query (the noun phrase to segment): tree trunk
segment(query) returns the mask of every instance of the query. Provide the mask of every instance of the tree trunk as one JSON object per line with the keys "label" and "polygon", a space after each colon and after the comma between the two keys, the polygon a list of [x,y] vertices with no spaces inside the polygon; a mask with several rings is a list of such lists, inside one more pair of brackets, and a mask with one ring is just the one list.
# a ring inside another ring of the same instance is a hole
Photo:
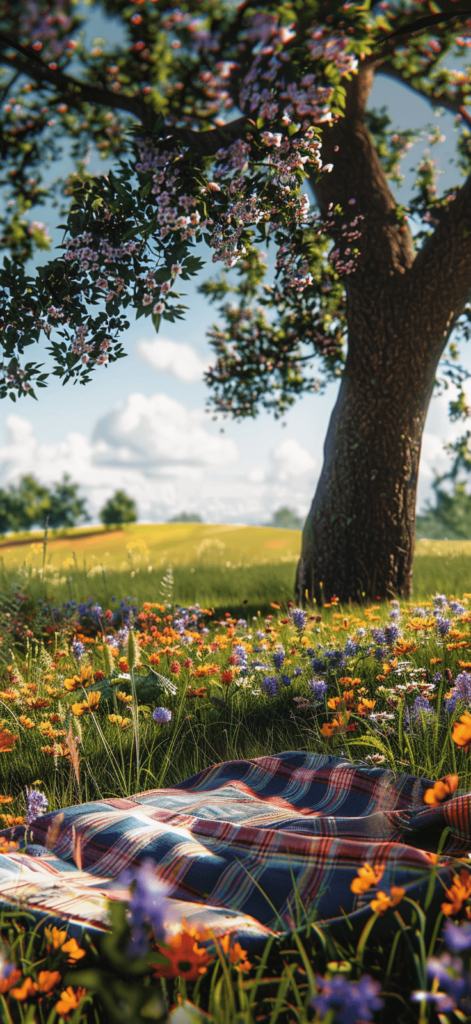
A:
{"label": "tree trunk", "polygon": [[355,370],[348,359],[325,441],[323,469],[304,529],[302,551],[296,582],[297,600],[303,602],[307,596],[321,603],[335,595],[343,602],[354,601],[362,602],[411,595],[417,485],[422,435],[435,374],[433,364],[425,368],[420,379],[412,374],[407,352],[413,351],[416,340],[412,335],[398,352],[388,348],[389,369],[383,370],[367,361]]}
{"label": "tree trunk", "polygon": [[442,212],[436,229],[417,253],[407,224],[397,219],[394,199],[363,118],[375,71],[371,66],[360,71],[348,84],[345,117],[323,131],[322,160],[335,166],[314,186],[321,213],[325,216],[331,202],[364,217],[356,271],[346,279],[348,352],[337,401],[334,407],[324,447],[324,466],[303,533],[302,552],[297,572],[296,597],[300,603],[308,597],[321,603],[335,595],[343,602],[362,602],[411,595],[417,484],[423,430],[438,365],[453,323],[466,302],[471,282],[471,177]]}

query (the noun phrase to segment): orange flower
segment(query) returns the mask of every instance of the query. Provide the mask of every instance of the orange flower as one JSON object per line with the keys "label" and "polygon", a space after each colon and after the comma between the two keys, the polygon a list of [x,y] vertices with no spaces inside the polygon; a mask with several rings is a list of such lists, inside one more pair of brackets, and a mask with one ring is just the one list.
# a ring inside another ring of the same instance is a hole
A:
{"label": "orange flower", "polygon": [[9,814],[0,814],[0,818],[2,821],[5,828],[23,824],[24,822],[24,816],[16,816]]}
{"label": "orange flower", "polygon": [[68,985],[67,989],[62,992],[59,1001],[54,1005],[57,1012],[63,1016],[67,1016],[80,1005],[86,993],[86,989],[78,987],[76,993],[72,987]]}
{"label": "orange flower", "polygon": [[17,984],[21,977],[21,973],[22,973],[20,969],[14,969],[8,976],[0,980],[0,994],[4,994]]}
{"label": "orange flower", "polygon": [[123,657],[119,659],[118,664],[120,671],[125,673],[129,673],[129,665],[127,661],[124,657]]}
{"label": "orange flower", "polygon": [[445,916],[456,915],[461,909],[463,904],[471,895],[471,876],[465,868],[461,868],[459,877],[456,875],[453,876],[453,883],[450,888],[446,890],[446,894],[451,902],[449,903],[442,903],[441,908]]}
{"label": "orange flower", "polygon": [[187,698],[202,698],[206,697],[207,693],[207,688],[203,687],[195,688],[189,687],[186,694]]}
{"label": "orange flower", "polygon": [[371,711],[374,709],[376,702],[374,699],[370,700],[366,698],[361,698],[360,702],[357,706],[357,713],[363,716],[367,715],[369,711]]}
{"label": "orange flower", "polygon": [[0,795],[0,804],[8,804],[12,802],[14,798],[12,796],[8,795]]}
{"label": "orange flower", "polygon": [[2,836],[0,836],[0,854],[5,854],[16,851],[19,847],[19,843],[14,841],[10,841],[6,839]]}
{"label": "orange flower", "polygon": [[329,699],[327,703],[329,709],[336,711],[340,704],[340,699],[339,695]]}
{"label": "orange flower", "polygon": [[394,655],[403,655],[414,652],[418,649],[418,645],[413,641],[399,640],[396,644]]}
{"label": "orange flower", "polygon": [[250,963],[247,959],[247,951],[243,950],[239,942],[231,943],[231,935],[227,934],[217,939],[217,941],[221,948],[223,953],[227,956],[229,953],[229,963],[234,965],[237,970],[242,971],[250,970],[252,965]]}
{"label": "orange flower", "polygon": [[18,735],[14,735],[7,729],[0,729],[0,753],[11,752],[14,748]]}
{"label": "orange flower", "polygon": [[182,921],[182,930],[170,938],[166,947],[157,947],[158,951],[169,961],[169,965],[161,965],[157,968],[156,977],[165,978],[172,978],[179,976],[187,980],[195,980],[207,971],[207,965],[214,960],[214,956],[207,953],[206,949],[198,945],[196,929],[188,929],[186,922]]}
{"label": "orange flower", "polygon": [[153,665],[158,665],[160,661],[160,655],[157,653],[151,653],[149,657],[149,663]]}
{"label": "orange flower", "polygon": [[50,950],[51,946],[55,950],[62,947],[67,938],[67,932],[60,930],[54,926],[52,929],[46,928],[44,932],[48,951]]}
{"label": "orange flower", "polygon": [[397,657],[387,662],[383,663],[382,669],[385,676],[386,675],[393,671],[397,667],[398,661]]}
{"label": "orange flower", "polygon": [[381,878],[383,873],[383,868],[377,873],[372,866],[365,862],[357,871],[358,877],[352,880],[350,888],[353,893],[362,894],[370,889],[373,885],[377,885]]}
{"label": "orange flower", "polygon": [[123,691],[117,691],[117,697],[121,702],[126,703],[131,703],[132,701],[132,695],[128,695]]}
{"label": "orange flower", "polygon": [[101,691],[89,691],[87,694],[87,699],[79,703],[74,703],[72,706],[73,713],[77,716],[87,713],[91,713],[97,709],[101,695]]}
{"label": "orange flower", "polygon": [[32,978],[29,976],[24,979],[22,985],[18,988],[13,988],[10,990],[12,995],[19,1001],[23,1001],[28,998],[35,995],[37,991],[37,987]]}
{"label": "orange flower", "polygon": [[350,715],[350,711],[345,711],[342,715],[335,718],[330,722],[323,725],[321,729],[321,734],[327,738],[331,738],[334,733],[345,728],[346,725],[346,731],[351,731],[356,727],[347,725]]}
{"label": "orange flower", "polygon": [[37,983],[35,983],[35,986],[40,993],[49,993],[55,986],[61,982],[62,976],[59,971],[51,971],[45,970],[38,973]]}
{"label": "orange flower", "polygon": [[[430,659],[430,665],[434,665],[442,662],[442,658],[435,657]],[[459,664],[462,668],[464,663],[459,662]],[[471,665],[468,666],[471,667]]]}
{"label": "orange flower", "polygon": [[373,911],[382,915],[386,910],[399,904],[404,896],[406,891],[404,888],[396,887],[391,887],[389,897],[385,892],[381,891],[377,892],[376,899],[374,899],[370,902],[370,906]]}
{"label": "orange flower", "polygon": [[86,951],[80,948],[75,938],[71,938],[62,945],[62,952],[68,954],[68,962],[71,964],[81,959],[86,955]]}
{"label": "orange flower", "polygon": [[452,739],[455,744],[467,753],[471,742],[471,715],[469,712],[465,712],[460,718],[459,722],[455,722],[453,726]]}
{"label": "orange flower", "polygon": [[82,686],[88,686],[92,677],[92,666],[82,666],[80,673],[80,675],[74,674],[74,676],[70,678],[66,678],[63,682],[64,688],[69,691],[73,691]]}
{"label": "orange flower", "polygon": [[19,720],[22,726],[28,730],[32,729],[36,727],[36,723],[30,718],[24,715],[19,716]]}
{"label": "orange flower", "polygon": [[46,698],[41,698],[31,697],[29,698],[25,698],[25,702],[29,708],[33,710],[37,710],[49,707],[50,703],[50,700]]}
{"label": "orange flower", "polygon": [[434,783],[433,787],[426,790],[424,794],[423,801],[430,806],[434,807],[439,805],[450,798],[457,789],[459,782],[459,775],[451,775],[441,779]]}

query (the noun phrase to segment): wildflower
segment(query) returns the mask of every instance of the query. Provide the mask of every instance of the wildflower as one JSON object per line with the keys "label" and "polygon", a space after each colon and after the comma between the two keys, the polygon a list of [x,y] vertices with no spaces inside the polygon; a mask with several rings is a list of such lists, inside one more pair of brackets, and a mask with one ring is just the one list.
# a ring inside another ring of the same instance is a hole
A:
{"label": "wildflower", "polygon": [[29,975],[24,980],[21,986],[17,988],[11,988],[10,992],[13,997],[19,1001],[23,1001],[37,994],[36,993],[37,989],[33,980]]}
{"label": "wildflower", "polygon": [[162,314],[165,308],[164,302],[160,301],[154,305],[153,310],[154,315],[158,315]]}
{"label": "wildflower", "polygon": [[182,921],[182,930],[168,940],[168,944],[163,948],[157,947],[158,951],[168,960],[168,965],[159,965],[155,973],[158,978],[173,978],[179,976],[189,981],[198,979],[202,975],[206,973],[208,964],[214,961],[214,956],[208,953],[205,947],[198,945],[196,930],[188,928],[186,922]]}
{"label": "wildflower", "polygon": [[357,713],[362,716],[365,716],[374,709],[376,703],[377,702],[373,699],[362,698],[357,706]]}
{"label": "wildflower", "polygon": [[12,796],[8,795],[0,795],[0,804],[8,804],[12,802],[14,798]]}
{"label": "wildflower", "polygon": [[272,697],[276,696],[278,689],[278,680],[276,676],[272,677],[265,677],[262,681],[262,687],[265,693]]}
{"label": "wildflower", "polygon": [[80,703],[74,703],[72,706],[73,715],[80,716],[85,713],[91,713],[97,709],[101,695],[101,691],[89,691],[87,694],[87,699]]}
{"label": "wildflower", "polygon": [[128,694],[123,691],[117,691],[117,699],[126,704],[127,703],[131,703],[132,701],[132,695]]}
{"label": "wildflower", "polygon": [[129,952],[133,955],[144,955],[148,950],[147,931],[150,927],[155,939],[164,939],[164,922],[167,911],[167,900],[168,886],[161,882],[155,871],[155,864],[150,859],[146,859],[135,869],[125,871],[120,878],[120,882],[131,887],[131,897],[128,903],[129,918],[132,935],[131,946]]}
{"label": "wildflower", "polygon": [[283,685],[287,686],[291,684],[291,677],[285,674],[281,674],[281,680],[283,684]]}
{"label": "wildflower", "polygon": [[25,729],[30,730],[36,728],[36,723],[30,718],[25,715],[20,715],[19,718],[20,723]]}
{"label": "wildflower", "polygon": [[459,876],[453,874],[453,883],[449,889],[446,889],[446,894],[450,901],[449,904],[445,902],[441,904],[441,908],[445,916],[456,915],[461,909],[464,903],[471,895],[471,876],[465,868],[461,868]]}
{"label": "wildflower", "polygon": [[318,700],[323,700],[328,689],[328,685],[321,679],[313,678],[312,680],[308,681],[308,685],[312,691],[314,696]]}
{"label": "wildflower", "polygon": [[73,641],[72,646],[73,654],[77,661],[80,661],[85,651],[85,645],[80,641]]}
{"label": "wildflower", "polygon": [[88,686],[92,676],[92,666],[81,666],[80,675],[75,674],[73,677],[64,679],[63,684],[64,689],[71,692],[81,687]]}
{"label": "wildflower", "polygon": [[123,658],[120,658],[118,662],[118,666],[121,672],[125,673],[129,673],[129,666],[128,662],[126,658],[122,657]]}
{"label": "wildflower", "polygon": [[273,654],[273,660],[274,666],[278,671],[282,666],[285,659],[285,650],[282,648],[277,650]]}
{"label": "wildflower", "polygon": [[350,888],[353,893],[362,894],[370,889],[373,885],[377,885],[381,878],[383,873],[382,869],[377,873],[372,866],[365,862],[362,866],[357,869],[357,876],[351,883]]}
{"label": "wildflower", "polygon": [[463,749],[467,754],[471,741],[471,714],[467,712],[460,717],[459,722],[455,722],[453,726],[452,739],[455,745]]}
{"label": "wildflower", "polygon": [[446,921],[443,931],[443,935],[447,946],[452,952],[461,952],[465,950],[471,949],[471,923],[467,921],[457,925],[450,921]]}
{"label": "wildflower", "polygon": [[124,717],[118,714],[109,714],[108,719],[111,724],[117,724],[120,729],[124,731],[132,726],[132,721],[130,718]]}
{"label": "wildflower", "polygon": [[202,698],[206,697],[207,693],[207,687],[192,688],[194,687],[188,687],[186,694],[187,698]]}
{"label": "wildflower", "polygon": [[172,717],[172,711],[163,707],[156,707],[153,712],[153,720],[157,723],[167,723],[171,721]]}
{"label": "wildflower", "polygon": [[449,799],[457,789],[459,783],[459,779],[458,775],[451,775],[441,779],[434,783],[433,787],[426,790],[423,797],[423,801],[430,806],[434,807],[439,805]]}
{"label": "wildflower", "polygon": [[351,638],[347,638],[345,645],[344,651],[347,656],[352,656],[357,653],[358,647],[358,643]]}
{"label": "wildflower", "polygon": [[46,813],[48,805],[48,800],[44,794],[37,790],[32,788],[26,787],[27,799],[27,805],[26,824],[29,826],[39,817]]}
{"label": "wildflower", "polygon": [[68,986],[67,989],[62,992],[59,1000],[55,1005],[56,1011],[63,1016],[67,1016],[80,1005],[86,993],[86,989],[79,986],[75,992],[72,986]]}
{"label": "wildflower", "polygon": [[[238,971],[243,972],[251,969],[251,965],[247,959],[247,951],[243,950],[239,942],[231,942],[232,937],[227,934],[217,940],[224,954],[229,956],[229,963],[234,965]],[[202,939],[201,934],[197,938]]]}
{"label": "wildflower", "polygon": [[86,956],[86,951],[79,946],[76,939],[72,937],[61,946],[61,951],[67,955],[68,963],[72,964]]}
{"label": "wildflower", "polygon": [[65,930],[61,931],[55,925],[51,929],[46,927],[44,932],[48,953],[51,948],[55,950],[62,947],[67,938],[67,933]]}
{"label": "wildflower", "polygon": [[420,720],[422,712],[426,714],[435,715],[435,712],[432,706],[425,696],[419,695],[415,700],[412,709],[412,714],[414,721]]}
{"label": "wildflower", "polygon": [[374,1011],[383,1008],[384,1002],[378,997],[382,986],[368,975],[363,975],[358,982],[349,982],[343,974],[335,974],[333,978],[328,979],[316,976],[316,981],[320,994],[313,996],[310,1003],[321,1019],[331,1019],[330,1010],[335,1011],[335,1021],[341,1024],[355,1024],[357,1020],[372,1021]]}
{"label": "wildflower", "polygon": [[4,962],[3,961],[0,979],[0,994],[4,994],[14,987],[20,979],[22,974],[21,970],[8,963]]}
{"label": "wildflower", "polygon": [[462,672],[457,675],[454,686],[450,692],[450,695],[446,701],[445,707],[448,713],[453,713],[458,702],[461,702],[471,706],[471,675],[467,672]]}
{"label": "wildflower", "polygon": [[388,909],[397,906],[401,901],[405,894],[406,889],[399,887],[391,887],[389,897],[385,892],[381,891],[377,892],[376,899],[374,899],[370,902],[370,906],[373,911],[381,915]]}
{"label": "wildflower", "polygon": [[234,675],[233,677],[233,672],[229,669],[222,671],[221,677],[221,681],[223,684],[230,685],[233,681]]}
{"label": "wildflower", "polygon": [[298,632],[303,632],[305,628],[307,620],[307,614],[304,610],[300,609],[292,609],[290,613],[291,618],[294,626],[300,631]]}
{"label": "wildflower", "polygon": [[0,753],[6,753],[11,752],[14,748],[18,735],[13,735],[10,730],[6,729],[0,729]]}

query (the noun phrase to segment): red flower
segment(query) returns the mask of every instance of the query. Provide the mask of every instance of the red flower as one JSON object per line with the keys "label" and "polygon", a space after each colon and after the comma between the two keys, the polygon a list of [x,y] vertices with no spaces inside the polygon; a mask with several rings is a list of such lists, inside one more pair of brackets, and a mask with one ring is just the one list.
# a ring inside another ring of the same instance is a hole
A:
{"label": "red flower", "polygon": [[179,675],[179,674],[181,670],[181,666],[179,662],[177,661],[173,661],[170,666],[170,670],[172,674]]}
{"label": "red flower", "polygon": [[230,685],[233,681],[233,672],[229,669],[226,670],[221,673],[221,682],[227,685]]}

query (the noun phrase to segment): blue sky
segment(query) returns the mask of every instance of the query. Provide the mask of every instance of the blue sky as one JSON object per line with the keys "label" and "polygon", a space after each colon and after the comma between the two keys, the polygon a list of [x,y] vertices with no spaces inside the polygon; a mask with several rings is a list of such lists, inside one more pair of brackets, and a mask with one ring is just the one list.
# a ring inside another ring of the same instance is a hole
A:
{"label": "blue sky", "polygon": [[[323,442],[339,385],[330,385],[324,394],[302,398],[285,417],[285,426],[263,413],[254,421],[215,423],[205,411],[207,392],[201,372],[211,361],[211,351],[204,333],[217,319],[217,310],[196,292],[197,280],[181,283],[186,294],[187,320],[164,324],[158,337],[148,320],[133,321],[123,340],[129,357],[106,369],[99,370],[88,387],[53,384],[39,395],[39,401],[4,402],[0,407],[0,487],[32,471],[39,479],[52,483],[66,470],[80,485],[94,520],[101,505],[116,488],[124,488],[136,501],[143,521],[163,521],[183,510],[197,512],[208,522],[264,523],[280,505],[288,505],[303,515],[307,513],[321,469]],[[371,95],[370,107],[388,106],[394,125],[402,129],[439,124],[447,142],[433,148],[445,173],[439,178],[439,191],[464,180],[450,163],[455,143],[454,118],[447,113],[436,119],[430,106],[404,86],[378,75]],[[433,467],[442,472],[450,464],[442,445],[464,431],[463,424],[450,425],[447,414],[450,393],[432,400],[426,424],[419,480],[418,509],[432,496]],[[401,164],[407,180],[398,193],[401,203],[407,203],[413,178],[411,172],[428,140],[412,148]],[[207,262],[201,277],[215,275],[222,266],[211,262],[212,252],[201,246],[201,254]],[[93,34],[112,38],[112,30],[94,16]],[[54,228],[56,212],[34,214]],[[471,352],[464,346],[462,362],[471,371]]]}

